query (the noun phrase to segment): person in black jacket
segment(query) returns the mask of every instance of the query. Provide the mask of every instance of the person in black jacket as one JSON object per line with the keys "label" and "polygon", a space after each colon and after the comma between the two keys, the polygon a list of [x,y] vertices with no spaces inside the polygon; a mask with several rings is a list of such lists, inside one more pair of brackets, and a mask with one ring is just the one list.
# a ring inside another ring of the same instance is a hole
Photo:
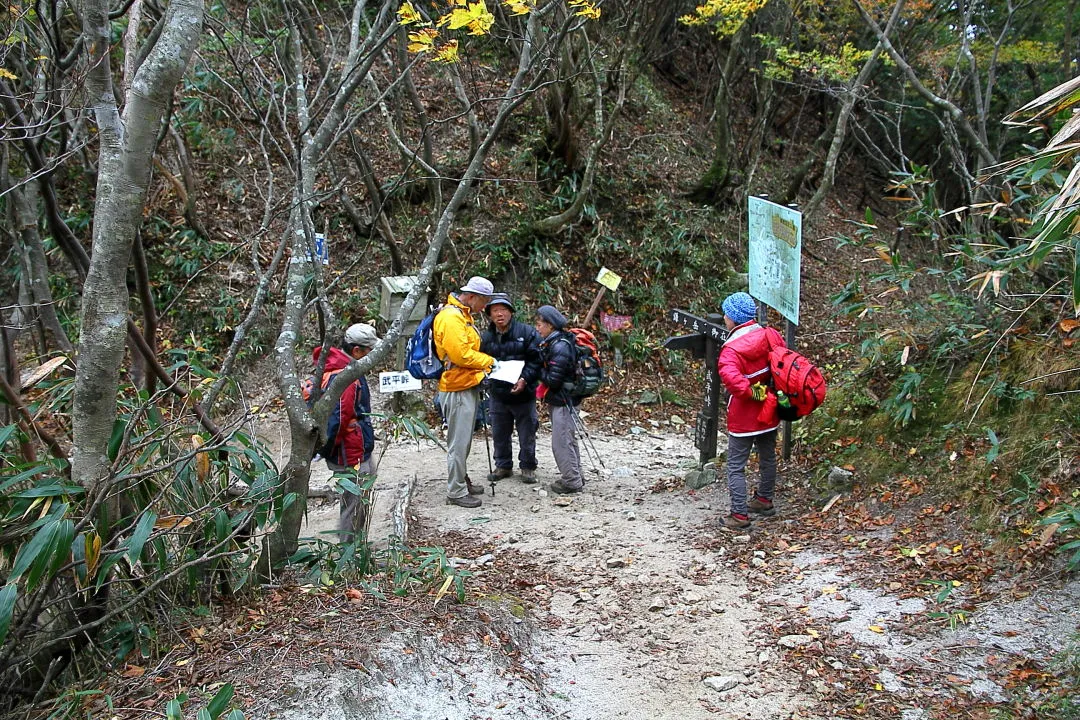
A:
{"label": "person in black jacket", "polygon": [[539,423],[535,396],[541,365],[539,346],[540,338],[536,328],[514,319],[515,308],[506,293],[496,293],[485,308],[485,313],[491,322],[489,328],[482,334],[481,351],[501,361],[519,360],[525,363],[521,378],[514,384],[498,381],[489,381],[489,399],[488,412],[494,448],[495,475],[501,479],[513,476],[512,436],[516,425],[519,445],[518,460],[523,484],[536,483],[536,435]]}
{"label": "person in black jacket", "polygon": [[540,376],[540,383],[536,395],[549,405],[552,424],[552,450],[561,478],[550,485],[550,490],[560,495],[580,492],[584,485],[574,415],[576,405],[580,404],[581,398],[574,398],[568,390],[575,379],[577,367],[577,347],[573,335],[565,331],[567,320],[557,309],[548,304],[538,308],[535,326],[541,337],[540,351],[543,364]]}

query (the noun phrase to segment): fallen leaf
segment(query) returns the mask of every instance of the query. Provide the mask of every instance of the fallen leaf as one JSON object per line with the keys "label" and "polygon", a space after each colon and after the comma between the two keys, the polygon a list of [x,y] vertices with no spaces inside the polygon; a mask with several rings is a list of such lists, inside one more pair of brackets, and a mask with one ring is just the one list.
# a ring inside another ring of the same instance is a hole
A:
{"label": "fallen leaf", "polygon": [[1040,544],[1045,545],[1049,542],[1060,527],[1060,523],[1052,523],[1045,528],[1041,536]]}
{"label": "fallen leaf", "polygon": [[122,674],[122,677],[131,678],[142,677],[145,673],[145,668],[140,666],[132,665],[128,665]]}
{"label": "fallen leaf", "polygon": [[885,630],[883,627],[876,625],[871,625],[867,628],[873,632],[881,634],[885,632]]}

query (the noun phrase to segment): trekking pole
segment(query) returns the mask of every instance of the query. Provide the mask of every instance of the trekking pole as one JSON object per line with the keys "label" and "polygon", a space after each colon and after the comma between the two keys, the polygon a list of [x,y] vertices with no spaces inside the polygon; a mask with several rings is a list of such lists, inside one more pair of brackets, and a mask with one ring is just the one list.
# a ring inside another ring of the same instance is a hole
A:
{"label": "trekking pole", "polygon": [[491,450],[491,443],[489,435],[488,412],[490,408],[484,409],[488,394],[485,387],[481,384],[478,412],[483,408],[482,422],[484,433],[486,452],[489,469],[489,473],[487,479],[490,484],[493,498],[495,494],[495,488],[498,478],[494,471]]}
{"label": "trekking pole", "polygon": [[586,453],[588,456],[591,449],[590,461],[593,465],[593,469],[598,472],[600,471],[596,468],[596,463],[599,462],[600,466],[606,469],[606,466],[591,437],[578,411],[577,407],[570,401],[570,405],[576,425],[580,430],[585,439],[583,444],[586,449]]}

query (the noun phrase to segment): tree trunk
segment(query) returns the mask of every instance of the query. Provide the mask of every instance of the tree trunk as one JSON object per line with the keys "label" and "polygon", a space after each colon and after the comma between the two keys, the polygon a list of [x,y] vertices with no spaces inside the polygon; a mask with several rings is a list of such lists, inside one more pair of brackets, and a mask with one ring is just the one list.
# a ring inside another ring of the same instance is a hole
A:
{"label": "tree trunk", "polygon": [[44,330],[51,338],[56,347],[70,356],[73,352],[73,345],[60,324],[48,280],[48,266],[43,244],[37,226],[38,216],[31,198],[34,188],[29,184],[25,184],[11,189],[10,195],[14,211],[19,238],[29,276],[28,280],[32,297],[39,321]]}
{"label": "tree trunk", "polygon": [[[95,489],[109,479],[111,468],[107,450],[117,414],[117,394],[129,319],[129,300],[125,278],[133,242],[140,225],[158,133],[168,102],[196,47],[201,33],[204,8],[202,0],[174,0],[168,4],[162,33],[134,75],[122,115],[116,104],[109,61],[111,30],[108,4],[102,0],[84,0],[81,7],[88,62],[87,85],[98,130],[100,148],[91,258],[83,289],[79,357],[74,391],[72,477],[79,485]],[[106,510],[106,523],[116,518],[116,500]]]}
{"label": "tree trunk", "polygon": [[731,127],[731,91],[730,82],[738,57],[741,53],[742,39],[747,32],[745,23],[732,37],[731,44],[720,72],[719,82],[714,102],[714,119],[715,149],[710,167],[688,195],[691,200],[706,204],[723,204],[727,198],[725,192],[731,180],[731,165],[735,148]]}

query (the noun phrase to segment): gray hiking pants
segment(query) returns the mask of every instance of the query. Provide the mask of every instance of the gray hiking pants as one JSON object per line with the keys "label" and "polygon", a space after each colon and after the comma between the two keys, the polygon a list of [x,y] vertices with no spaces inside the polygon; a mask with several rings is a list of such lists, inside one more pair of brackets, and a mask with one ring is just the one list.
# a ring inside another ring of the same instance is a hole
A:
{"label": "gray hiking pants", "polygon": [[536,469],[537,463],[535,452],[538,417],[535,401],[516,403],[504,403],[492,394],[489,398],[489,415],[493,444],[494,463],[496,468],[513,469],[513,447],[512,442],[513,432],[516,424],[519,445],[518,462],[521,469]]}
{"label": "gray hiking pants", "polygon": [[560,472],[562,484],[569,488],[578,488],[583,486],[583,480],[579,450],[576,435],[576,428],[573,414],[576,410],[571,406],[551,406],[550,410],[552,425],[552,450],[556,464]]}
{"label": "gray hiking pants", "polygon": [[470,452],[479,397],[479,387],[475,387],[465,390],[442,393],[442,411],[447,423],[447,497],[451,499],[465,497],[468,493],[466,481],[468,456]]}
{"label": "gray hiking pants", "polygon": [[[362,533],[367,520],[368,507],[365,503],[362,496],[347,492],[343,492],[340,499],[338,529],[339,533],[339,541],[343,543],[351,543],[358,534]],[[349,477],[358,485],[363,485],[365,479],[362,475],[374,475],[374,463],[370,457],[361,463],[358,469],[360,477]],[[328,463],[328,467],[337,472],[348,472],[351,476],[351,469],[338,470]],[[361,536],[360,540],[367,540]]]}
{"label": "gray hiking pants", "polygon": [[756,493],[761,498],[773,500],[777,470],[776,455],[776,445],[777,431],[773,430],[762,434],[747,436],[728,436],[727,461],[727,476],[732,514],[748,515],[746,471],[745,470],[752,448],[756,445],[759,457],[760,480]]}

